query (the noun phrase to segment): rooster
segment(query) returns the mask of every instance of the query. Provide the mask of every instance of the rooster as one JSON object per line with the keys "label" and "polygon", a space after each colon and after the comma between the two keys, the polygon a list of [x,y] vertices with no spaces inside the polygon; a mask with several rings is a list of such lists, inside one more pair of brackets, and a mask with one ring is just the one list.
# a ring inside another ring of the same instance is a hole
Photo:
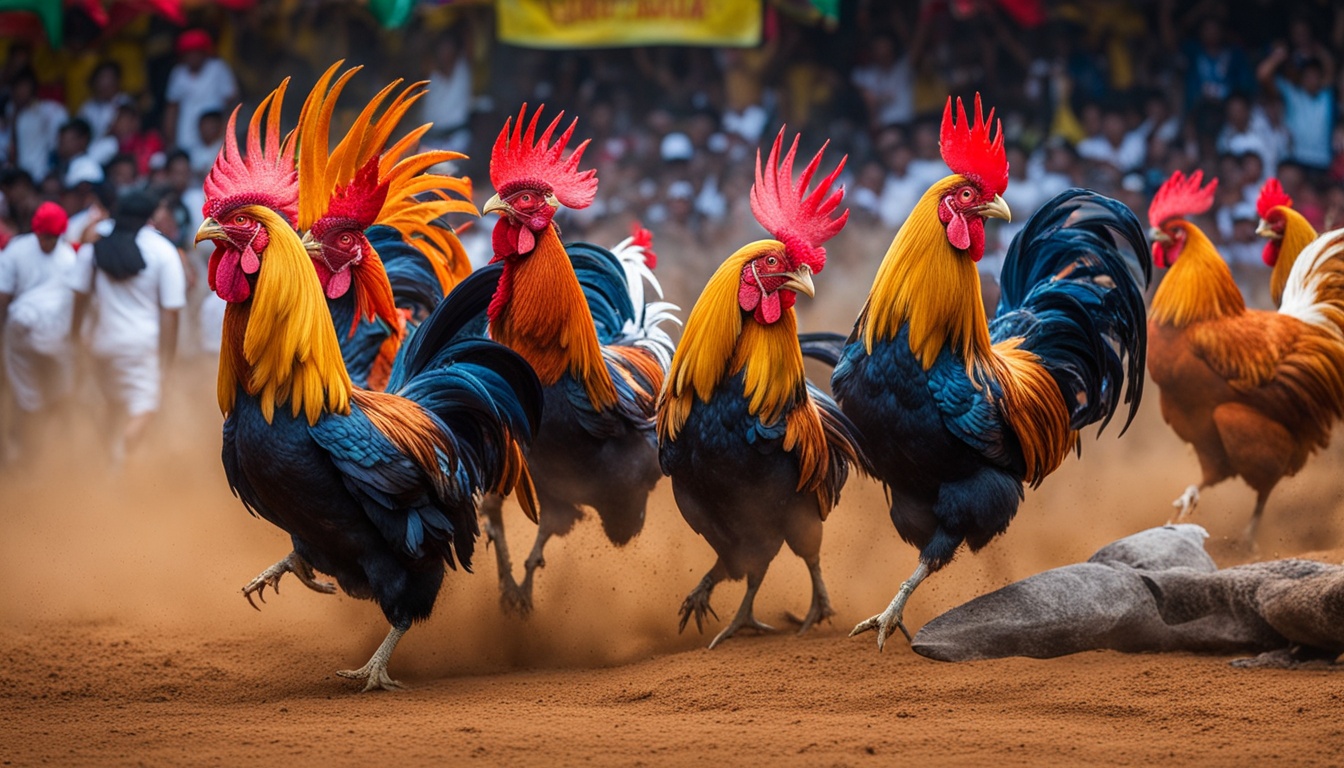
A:
{"label": "rooster", "polygon": [[532,507],[523,446],[541,420],[541,387],[523,359],[499,344],[461,334],[471,297],[449,296],[423,324],[391,373],[388,394],[352,386],[318,277],[293,226],[297,198],[291,194],[294,169],[279,138],[283,86],[261,104],[249,125],[247,156],[240,156],[232,132],[206,181],[206,217],[195,238],[216,242],[210,265],[209,284],[226,302],[217,395],[224,416],[222,457],[227,479],[248,510],[289,533],[295,550],[252,583],[277,589],[282,574],[293,571],[305,585],[329,592],[335,588],[314,579],[313,569],[332,575],[349,596],[377,601],[392,629],[365,666],[338,674],[365,681],[364,691],[400,687],[387,673],[389,657],[411,624],[429,617],[448,567],[470,569],[476,534],[475,493],[518,490],[526,511]]}
{"label": "rooster", "polygon": [[1271,267],[1271,297],[1276,307],[1281,305],[1283,293],[1294,265],[1302,250],[1319,236],[1314,227],[1299,213],[1293,209],[1293,202],[1276,178],[1269,178],[1262,187],[1256,204],[1259,220],[1257,234],[1267,239],[1263,253],[1263,259],[1266,265]]}
{"label": "rooster", "polygon": [[[1201,483],[1191,486],[1172,504],[1179,508],[1177,519],[1188,517],[1198,503],[1200,490],[1238,475],[1257,492],[1256,504],[1243,538],[1251,549],[1269,494],[1281,479],[1299,472],[1311,454],[1327,445],[1332,424],[1344,414],[1344,258],[1344,229],[1319,236],[1297,255],[1283,289],[1281,308],[1276,312],[1247,309],[1228,267],[1203,232],[1184,217],[1207,212],[1213,202],[1217,179],[1202,187],[1201,171],[1188,177],[1177,171],[1158,190],[1149,207],[1154,262],[1170,270],[1154,295],[1148,324],[1152,346],[1148,361],[1149,371],[1159,390],[1163,417],[1181,439],[1194,446],[1202,471]],[[1281,248],[1289,248],[1296,215],[1281,202],[1267,211],[1271,218],[1282,217],[1286,228]]]}
{"label": "rooster", "polygon": [[927,576],[948,564],[963,543],[976,552],[1007,528],[1022,499],[1024,482],[1034,487],[1059,466],[1083,427],[1111,419],[1124,393],[1131,420],[1141,397],[1145,343],[1143,292],[1149,273],[1142,229],[1130,210],[1115,201],[1084,190],[1067,190],[1044,205],[1011,243],[1003,268],[998,316],[988,325],[975,263],[984,255],[984,218],[1010,218],[1002,197],[1009,175],[1001,135],[985,120],[977,94],[973,126],[959,99],[955,121],[950,97],[942,119],[940,150],[952,173],[927,190],[897,234],[881,264],[869,297],[833,374],[832,389],[842,409],[860,431],[862,445],[889,493],[891,518],[901,538],[919,548],[919,564],[885,611],[855,626],[851,636],[876,629],[879,650],[894,627],[910,638],[902,619],[908,597]]}
{"label": "rooster", "polygon": [[474,273],[466,282],[487,281],[496,286],[485,313],[491,338],[513,349],[532,365],[546,390],[543,421],[527,456],[540,502],[539,530],[520,585],[513,580],[498,497],[487,497],[481,505],[500,571],[503,605],[524,615],[531,611],[534,572],[545,564],[544,548],[550,537],[568,534],[587,507],[596,511],[608,539],[619,546],[629,542],[643,527],[648,496],[661,477],[654,425],[656,399],[671,359],[673,343],[660,326],[676,308],[664,302],[635,303],[630,296],[641,291],[640,276],[651,276],[639,247],[623,248],[623,256],[587,243],[562,244],[558,227],[552,220],[560,204],[578,210],[592,203],[597,187],[596,171],[578,169],[587,140],[564,156],[578,120],[555,137],[563,112],[537,136],[540,108],[527,121],[525,104],[515,123],[508,119],[493,148],[489,175],[497,192],[481,211],[500,215],[492,236],[494,255],[491,265]]}
{"label": "rooster", "polygon": [[425,82],[412,84],[395,95],[376,120],[373,116],[400,84],[400,79],[383,88],[364,108],[345,137],[328,153],[331,118],[340,94],[359,67],[352,67],[330,84],[342,62],[338,61],[325,72],[304,104],[297,131],[299,199],[297,223],[324,290],[336,326],[342,333],[342,353],[354,384],[379,389],[385,387],[394,356],[407,330],[407,320],[420,320],[471,268],[457,235],[436,223],[448,214],[476,214],[469,180],[427,172],[433,165],[464,157],[447,150],[408,154],[431,125],[422,125],[386,149],[391,136],[405,114],[425,93]]}
{"label": "rooster", "polygon": [[848,219],[848,211],[831,218],[843,197],[843,188],[830,191],[844,160],[809,193],[808,186],[822,158],[823,147],[801,173],[796,190],[791,179],[798,138],[781,161],[782,129],[772,148],[764,175],[759,156],[750,200],[755,217],[775,238],[751,243],[732,254],[712,276],[690,314],[659,403],[658,420],[661,467],[671,477],[674,495],[685,520],[712,545],[719,558],[681,606],[679,629],[683,630],[692,615],[701,630],[713,589],[720,580],[747,578],[747,589],[735,618],[710,642],[710,649],[743,628],[772,630],[753,616],[754,599],[769,565],[784,542],[807,564],[812,584],[811,606],[800,624],[800,633],[834,613],[820,572],[822,522],[837,502],[851,465],[864,465],[854,428],[832,399],[806,380],[793,305],[797,294],[814,295],[812,274],[821,272],[826,258],[822,244],[838,233]]}

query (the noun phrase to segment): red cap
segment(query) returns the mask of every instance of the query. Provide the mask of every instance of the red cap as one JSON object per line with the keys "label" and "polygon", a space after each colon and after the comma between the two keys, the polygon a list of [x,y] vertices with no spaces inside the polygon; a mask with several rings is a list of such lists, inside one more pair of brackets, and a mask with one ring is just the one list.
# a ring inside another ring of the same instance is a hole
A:
{"label": "red cap", "polygon": [[209,33],[201,29],[190,29],[181,33],[177,38],[175,49],[179,55],[194,51],[203,51],[207,53],[213,52],[214,42]]}
{"label": "red cap", "polygon": [[32,219],[32,230],[36,235],[59,236],[65,233],[68,221],[68,217],[66,213],[60,206],[53,202],[44,202],[36,210]]}

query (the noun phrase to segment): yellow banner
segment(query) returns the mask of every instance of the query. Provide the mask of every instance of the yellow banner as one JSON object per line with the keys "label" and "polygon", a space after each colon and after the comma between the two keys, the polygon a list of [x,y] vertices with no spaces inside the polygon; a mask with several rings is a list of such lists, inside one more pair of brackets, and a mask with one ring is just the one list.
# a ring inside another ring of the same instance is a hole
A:
{"label": "yellow banner", "polygon": [[659,44],[750,47],[760,43],[762,9],[761,0],[497,0],[498,35],[501,41],[521,46],[547,48],[620,47]]}

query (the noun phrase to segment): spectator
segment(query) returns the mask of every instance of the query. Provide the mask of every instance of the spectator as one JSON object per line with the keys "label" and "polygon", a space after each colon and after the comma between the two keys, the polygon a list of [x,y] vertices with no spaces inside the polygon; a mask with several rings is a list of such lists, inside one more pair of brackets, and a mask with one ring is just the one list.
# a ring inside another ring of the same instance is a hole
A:
{"label": "spectator", "polygon": [[6,211],[5,223],[8,235],[29,231],[30,222],[41,201],[33,177],[21,168],[12,168],[0,174],[0,193],[3,197]]}
{"label": "spectator", "polygon": [[921,22],[917,27],[910,45],[904,55],[897,56],[895,38],[888,33],[880,33],[873,37],[869,45],[869,62],[853,71],[851,79],[855,87],[860,91],[867,109],[870,127],[876,129],[891,125],[906,125],[913,121],[915,114],[915,75],[914,62],[919,61],[927,34],[927,23]]}
{"label": "spectator", "polygon": [[43,181],[52,171],[52,155],[56,151],[58,134],[61,126],[67,122],[67,111],[59,103],[37,97],[37,77],[31,69],[24,69],[16,74],[11,84],[8,104],[6,106],[6,121],[13,133],[10,149],[10,161],[28,173],[35,183]]}
{"label": "spectator", "polygon": [[95,68],[89,79],[90,95],[79,108],[78,115],[90,124],[94,141],[107,136],[119,108],[124,104],[130,103],[130,97],[122,91],[122,78],[120,65],[113,61],[104,61]]}
{"label": "spectator", "polygon": [[162,378],[169,372],[176,353],[180,310],[185,306],[185,278],[178,252],[170,242],[147,224],[160,202],[144,192],[133,192],[117,200],[112,231],[96,243],[83,245],[78,253],[69,286],[76,292],[73,319],[79,328],[91,297],[97,298],[98,310],[88,342],[98,370],[98,379],[112,407],[110,447],[114,465],[119,465],[129,450],[133,449],[159,406]]}
{"label": "spectator", "polygon": [[[89,157],[88,152],[92,137],[92,131],[87,121],[77,117],[68,121],[59,128],[52,172],[63,180],[65,186],[72,186],[67,177],[73,166],[81,161],[85,161],[82,165],[86,168],[96,168],[97,181],[101,182],[103,161]],[[95,171],[85,170],[81,173],[86,176]]]}
{"label": "spectator", "polygon": [[143,117],[138,108],[131,104],[127,104],[120,107],[111,129],[112,135],[118,140],[118,152],[130,156],[135,160],[138,175],[147,176],[155,163],[163,160],[165,145],[161,136],[155,130],[143,128]]}
{"label": "spectator", "polygon": [[[61,238],[67,227],[67,215],[57,204],[46,202],[39,206],[32,218],[31,233],[14,237],[0,254],[0,348],[3,352],[3,363],[18,415],[15,434],[10,436],[21,449],[19,456],[31,457],[36,415],[65,399],[71,390],[73,378],[68,342],[71,325],[71,294],[66,286],[67,276],[74,266],[75,253]],[[13,443],[7,443],[7,459],[12,455]]]}
{"label": "spectator", "polygon": [[238,89],[234,75],[228,64],[213,55],[214,43],[209,34],[201,29],[190,29],[180,34],[176,43],[176,52],[180,60],[170,72],[165,98],[164,131],[168,144],[191,153],[200,149],[202,145],[199,129],[199,119],[203,113],[213,110],[224,111],[238,101]]}
{"label": "spectator", "polygon": [[217,110],[210,110],[201,114],[198,123],[200,146],[189,153],[190,169],[198,184],[202,182],[216,159],[223,145],[225,122],[224,114]]}
{"label": "spectator", "polygon": [[1235,93],[1247,95],[1253,91],[1254,81],[1248,59],[1241,47],[1227,43],[1227,31],[1222,21],[1215,17],[1206,17],[1199,24],[1197,39],[1186,44],[1184,50],[1187,65],[1186,82],[1186,95],[1187,109],[1193,111],[1202,103],[1215,107]]}
{"label": "spectator", "polygon": [[450,31],[440,36],[434,44],[432,62],[428,76],[429,84],[427,93],[420,102],[422,121],[433,123],[433,128],[425,135],[423,142],[426,149],[441,149],[464,153],[472,150],[470,124],[473,80],[470,59],[457,33]]}
{"label": "spectator", "polygon": [[1323,63],[1318,59],[1310,59],[1304,62],[1296,82],[1280,74],[1280,69],[1289,58],[1289,49],[1279,44],[1258,68],[1257,73],[1266,88],[1277,92],[1283,101],[1285,124],[1291,138],[1289,157],[1313,170],[1325,170],[1331,165],[1333,125],[1336,114],[1335,92],[1329,88]]}
{"label": "spectator", "polygon": [[1106,164],[1123,173],[1136,168],[1143,163],[1146,147],[1146,138],[1137,131],[1127,132],[1124,112],[1113,108],[1105,111],[1101,118],[1099,132],[1090,135],[1078,144],[1077,149],[1079,155],[1085,159]]}
{"label": "spectator", "polygon": [[1219,153],[1234,154],[1254,153],[1262,159],[1263,168],[1273,170],[1277,159],[1265,135],[1265,126],[1258,129],[1253,125],[1253,115],[1249,98],[1236,93],[1228,99],[1225,106],[1225,123],[1216,140],[1216,148]]}

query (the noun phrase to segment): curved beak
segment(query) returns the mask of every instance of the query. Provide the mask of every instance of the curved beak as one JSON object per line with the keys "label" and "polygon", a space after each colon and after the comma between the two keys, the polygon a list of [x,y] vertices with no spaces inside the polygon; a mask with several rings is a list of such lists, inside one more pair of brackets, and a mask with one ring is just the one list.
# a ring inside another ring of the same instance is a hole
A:
{"label": "curved beak", "polygon": [[509,205],[501,200],[498,193],[489,199],[482,208],[482,217],[492,212],[497,212],[504,215],[510,211]]}
{"label": "curved beak", "polygon": [[1170,245],[1174,240],[1160,228],[1155,227],[1150,229],[1149,236],[1150,240],[1165,245]]}
{"label": "curved beak", "polygon": [[218,223],[214,218],[207,218],[201,224],[195,236],[194,244],[198,244],[205,240],[215,240],[220,239],[226,236],[224,229]]}
{"label": "curved beak", "polygon": [[787,274],[787,280],[781,287],[786,288],[805,295],[809,297],[814,297],[815,293],[815,289],[810,266],[804,264],[793,272]]}
{"label": "curved beak", "polygon": [[1260,219],[1256,230],[1256,234],[1262,237],[1275,240],[1282,239],[1282,234],[1275,231],[1271,225],[1263,219]]}
{"label": "curved beak", "polygon": [[305,250],[311,258],[317,258],[321,256],[323,248],[320,242],[316,241],[312,235],[311,230],[306,232],[302,235],[301,242]]}
{"label": "curved beak", "polygon": [[983,217],[987,217],[998,218],[1011,223],[1011,212],[1005,200],[999,195],[995,195],[993,200],[978,207],[977,212]]}

